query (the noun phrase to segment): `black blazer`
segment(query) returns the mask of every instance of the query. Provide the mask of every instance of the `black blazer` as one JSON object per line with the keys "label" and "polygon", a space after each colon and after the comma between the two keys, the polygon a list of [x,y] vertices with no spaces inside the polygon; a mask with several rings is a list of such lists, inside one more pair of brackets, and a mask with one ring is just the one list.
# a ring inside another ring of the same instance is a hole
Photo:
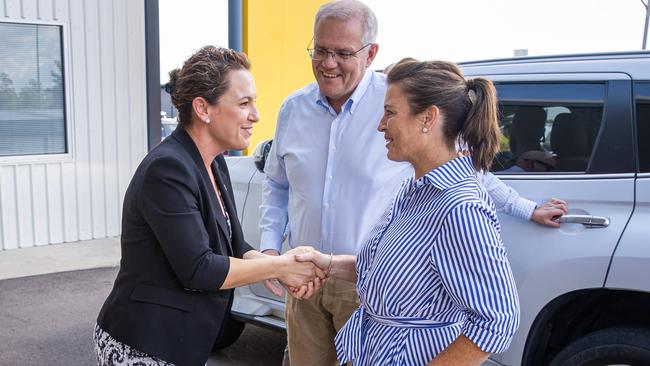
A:
{"label": "black blazer", "polygon": [[216,195],[196,145],[184,129],[179,126],[174,133],[150,152],[139,165],[126,192],[123,208],[120,269],[113,287],[98,316],[98,325],[115,339],[150,355],[178,365],[204,365],[221,328],[232,301],[233,290],[218,290],[224,281],[229,269],[229,256],[240,257],[252,248],[245,242],[236,211],[229,174],[223,156],[217,157],[212,165],[212,170],[226,207],[232,227],[232,238],[218,203]]}

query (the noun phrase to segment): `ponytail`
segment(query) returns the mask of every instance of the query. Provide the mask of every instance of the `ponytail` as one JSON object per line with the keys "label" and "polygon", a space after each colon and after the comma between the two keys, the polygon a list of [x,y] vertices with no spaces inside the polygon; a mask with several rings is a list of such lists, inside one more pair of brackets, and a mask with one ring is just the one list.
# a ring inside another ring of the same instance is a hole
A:
{"label": "ponytail", "polygon": [[462,125],[459,137],[466,145],[469,151],[476,169],[488,171],[490,169],[494,156],[499,152],[499,131],[497,115],[497,104],[496,91],[493,84],[488,80],[481,78],[475,78],[467,81],[468,97],[470,104],[469,110],[465,119]]}
{"label": "ponytail", "polygon": [[455,63],[441,61],[427,61],[423,62],[412,59],[404,59],[393,66],[387,77],[389,84],[399,84],[406,96],[412,114],[417,115],[435,104],[441,111],[445,118],[443,129],[445,141],[450,149],[454,149],[458,141],[467,146],[472,158],[474,167],[478,170],[489,170],[493,159],[499,148],[499,132],[497,118],[497,102],[495,88],[489,80],[477,78],[466,81],[461,71]]}

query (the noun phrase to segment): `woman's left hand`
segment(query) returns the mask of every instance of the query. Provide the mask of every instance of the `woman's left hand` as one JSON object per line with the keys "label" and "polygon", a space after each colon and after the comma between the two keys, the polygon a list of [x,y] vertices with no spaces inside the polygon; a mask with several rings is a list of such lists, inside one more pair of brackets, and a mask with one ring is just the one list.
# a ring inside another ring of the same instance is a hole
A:
{"label": "woman's left hand", "polygon": [[294,288],[292,287],[288,288],[288,294],[292,296],[297,299],[307,299],[314,295],[314,294],[320,290],[327,280],[328,279],[322,279],[317,277],[306,285],[304,285],[299,288]]}

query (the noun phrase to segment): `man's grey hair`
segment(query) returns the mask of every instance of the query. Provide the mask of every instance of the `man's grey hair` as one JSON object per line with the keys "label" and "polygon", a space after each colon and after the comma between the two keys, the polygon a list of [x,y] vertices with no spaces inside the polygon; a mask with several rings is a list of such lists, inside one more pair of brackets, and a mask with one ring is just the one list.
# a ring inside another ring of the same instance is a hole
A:
{"label": "man's grey hair", "polygon": [[363,29],[362,44],[376,43],[376,39],[378,30],[378,26],[377,19],[374,13],[368,6],[361,2],[356,0],[337,0],[325,4],[320,7],[316,15],[314,25],[314,35],[320,21],[327,19],[334,19],[342,21],[347,21],[351,19],[358,19],[362,21]]}

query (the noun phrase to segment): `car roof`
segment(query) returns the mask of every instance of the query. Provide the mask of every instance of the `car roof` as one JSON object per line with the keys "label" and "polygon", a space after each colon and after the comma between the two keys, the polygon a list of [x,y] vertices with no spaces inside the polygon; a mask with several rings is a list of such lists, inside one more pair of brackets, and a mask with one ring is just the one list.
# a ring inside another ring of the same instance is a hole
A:
{"label": "car roof", "polygon": [[604,53],[548,56],[523,57],[465,62],[458,63],[468,77],[481,75],[547,73],[624,73],[636,80],[650,80],[650,52],[646,51],[631,52]]}

